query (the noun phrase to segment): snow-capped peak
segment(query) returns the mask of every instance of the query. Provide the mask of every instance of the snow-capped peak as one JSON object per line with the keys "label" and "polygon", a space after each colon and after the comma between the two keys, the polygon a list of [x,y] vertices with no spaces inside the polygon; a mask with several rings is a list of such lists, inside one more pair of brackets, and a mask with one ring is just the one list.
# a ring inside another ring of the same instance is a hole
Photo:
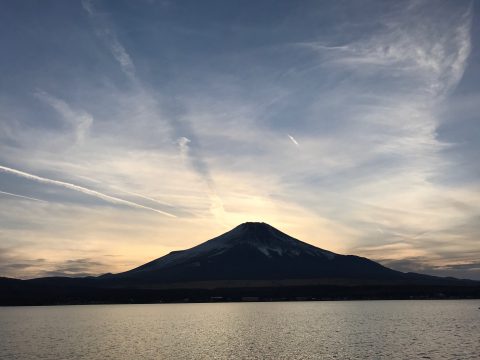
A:
{"label": "snow-capped peak", "polygon": [[235,248],[246,248],[255,249],[264,256],[268,258],[286,257],[296,257],[304,255],[317,257],[321,259],[328,260],[334,259],[337,254],[314,246],[296,239],[263,222],[246,222],[219,236],[189,249],[181,251],[176,251],[133,270],[138,271],[159,269],[169,266],[205,256],[210,257],[217,256]]}

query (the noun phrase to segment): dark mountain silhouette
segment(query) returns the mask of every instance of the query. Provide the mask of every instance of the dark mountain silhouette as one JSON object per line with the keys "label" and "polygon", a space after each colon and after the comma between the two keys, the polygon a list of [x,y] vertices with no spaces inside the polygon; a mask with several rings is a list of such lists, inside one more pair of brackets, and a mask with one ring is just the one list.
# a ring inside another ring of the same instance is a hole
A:
{"label": "dark mountain silhouette", "polygon": [[296,239],[265,223],[247,222],[236,227],[230,231],[190,249],[181,251],[176,251],[129,271],[107,277],[111,279],[121,279],[152,283],[159,282],[172,282],[226,280],[260,280],[341,278],[345,279],[392,280],[397,280],[405,278],[405,274],[387,268],[377,263],[362,257],[347,255],[341,255],[319,248]]}
{"label": "dark mountain silhouette", "polygon": [[41,303],[140,302],[173,301],[188,299],[192,301],[208,301],[214,298],[237,300],[247,296],[265,299],[318,298],[379,298],[440,297],[444,296],[463,297],[480,297],[479,282],[395,271],[366,258],[350,255],[340,255],[314,246],[296,239],[265,223],[247,222],[215,238],[187,250],[176,251],[126,272],[115,274],[107,274],[97,277],[75,278],[61,277],[26,280],[0,279],[0,304],[24,304]]}
{"label": "dark mountain silhouette", "polygon": [[384,283],[455,283],[461,280],[410,273],[404,273],[390,269],[366,258],[350,255],[340,255],[314,246],[296,239],[265,223],[255,222],[246,222],[219,236],[187,250],[176,251],[124,273],[104,275],[103,279],[119,283],[124,282],[137,285],[146,284],[210,281],[232,281],[245,280],[256,281],[281,280],[301,280],[306,284],[306,280],[331,283],[358,283],[363,284]]}

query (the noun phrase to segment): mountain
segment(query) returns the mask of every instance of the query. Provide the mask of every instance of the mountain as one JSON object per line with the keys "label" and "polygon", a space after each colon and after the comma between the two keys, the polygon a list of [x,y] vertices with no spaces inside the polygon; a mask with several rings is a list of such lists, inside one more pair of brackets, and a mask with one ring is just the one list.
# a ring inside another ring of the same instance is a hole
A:
{"label": "mountain", "polygon": [[350,255],[340,255],[314,246],[296,239],[265,223],[255,222],[246,222],[219,236],[187,250],[173,252],[129,271],[118,274],[104,276],[103,280],[113,281],[117,283],[127,283],[137,286],[144,284],[157,284],[223,281],[237,282],[242,281],[272,281],[293,283],[293,281],[324,283],[363,283],[361,284],[411,282],[450,283],[455,280],[416,274],[408,274],[390,269],[366,258]]}
{"label": "mountain", "polygon": [[236,301],[248,299],[273,300],[332,299],[480,298],[480,282],[439,277],[395,271],[363,257],[337,254],[314,246],[296,239],[265,223],[247,222],[217,237],[186,250],[173,252],[136,268],[122,273],[80,278],[52,277],[23,280],[0,278],[0,305],[24,305],[122,303]]}

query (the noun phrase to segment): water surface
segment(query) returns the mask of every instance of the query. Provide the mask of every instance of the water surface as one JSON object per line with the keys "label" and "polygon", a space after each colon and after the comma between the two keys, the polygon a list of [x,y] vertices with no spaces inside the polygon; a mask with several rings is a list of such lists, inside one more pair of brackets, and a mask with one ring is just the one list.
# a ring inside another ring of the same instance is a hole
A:
{"label": "water surface", "polygon": [[480,355],[480,300],[464,301],[376,301],[239,303],[69,306],[0,308],[0,360],[16,359],[115,359],[119,360],[144,359],[420,359],[478,359]]}

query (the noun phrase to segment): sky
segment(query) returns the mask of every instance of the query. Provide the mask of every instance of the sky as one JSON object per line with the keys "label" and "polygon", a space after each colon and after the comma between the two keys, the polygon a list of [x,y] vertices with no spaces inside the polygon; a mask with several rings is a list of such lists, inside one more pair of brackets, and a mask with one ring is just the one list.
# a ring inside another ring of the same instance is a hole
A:
{"label": "sky", "polygon": [[480,5],[471,0],[433,1],[272,1],[187,1],[116,1],[4,0],[0,2],[0,224],[0,276],[23,278],[57,275],[81,276],[128,270],[172,251],[192,247],[247,221],[264,221],[299,239],[334,252],[364,256],[398,270],[480,280]]}

